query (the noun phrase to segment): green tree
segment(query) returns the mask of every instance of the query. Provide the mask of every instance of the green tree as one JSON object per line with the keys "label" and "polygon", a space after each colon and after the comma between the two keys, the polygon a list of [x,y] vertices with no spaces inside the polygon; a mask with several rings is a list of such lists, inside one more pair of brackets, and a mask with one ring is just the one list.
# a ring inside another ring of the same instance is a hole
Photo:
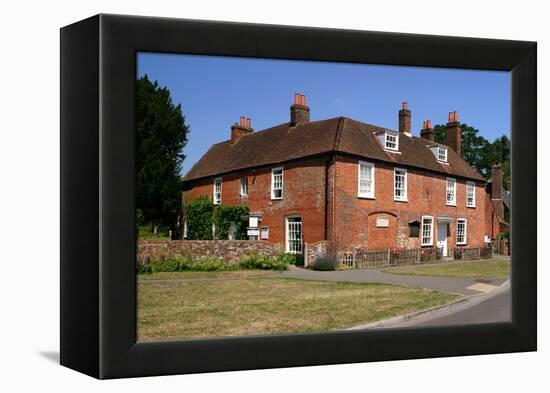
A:
{"label": "green tree", "polygon": [[139,214],[140,225],[150,224],[152,229],[159,225],[166,225],[174,222],[181,205],[181,184],[180,173],[185,156],[183,150],[187,143],[187,136],[189,128],[182,113],[181,105],[174,105],[170,92],[166,87],[160,88],[156,80],[153,84],[146,75],[137,80],[136,112],[137,142],[137,154],[136,158],[137,166],[137,207]]}
{"label": "green tree", "polygon": [[[502,164],[503,168],[503,183],[505,188],[508,187],[510,175],[510,139],[505,135],[496,139],[492,143],[479,134],[479,130],[462,122],[461,126],[462,130],[462,157],[485,178],[490,178],[492,165],[497,162]],[[435,141],[439,143],[446,144],[445,125],[437,125],[434,127],[435,135]]]}
{"label": "green tree", "polygon": [[491,155],[492,155],[493,163],[498,162],[502,164],[503,178],[503,187],[508,190],[509,189],[510,173],[510,139],[506,135],[502,135],[502,136],[498,138],[491,144],[492,148]]}
{"label": "green tree", "polygon": [[192,240],[212,240],[212,225],[214,221],[214,209],[215,207],[211,199],[207,197],[202,197],[193,200],[184,206],[185,212],[185,217],[187,224],[187,239]]}

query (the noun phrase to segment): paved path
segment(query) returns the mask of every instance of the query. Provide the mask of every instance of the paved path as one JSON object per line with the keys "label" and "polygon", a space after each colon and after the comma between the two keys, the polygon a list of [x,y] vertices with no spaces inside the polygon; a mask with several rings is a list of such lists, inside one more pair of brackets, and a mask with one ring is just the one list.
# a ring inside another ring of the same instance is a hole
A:
{"label": "paved path", "polygon": [[[485,291],[480,282],[470,278],[448,277],[418,276],[396,275],[384,273],[374,270],[367,269],[328,271],[325,272],[293,267],[291,269],[283,273],[281,277],[288,277],[313,280],[338,281],[368,282],[393,284],[398,285],[428,288],[455,294],[466,295],[470,295],[482,293]],[[492,280],[483,280],[483,283],[495,286],[499,286],[507,280],[505,279],[494,279]],[[478,291],[472,288],[478,288]]]}
{"label": "paved path", "polygon": [[498,293],[493,296],[489,295],[482,301],[476,304],[458,309],[450,310],[442,315],[435,314],[430,316],[426,315],[416,320],[412,320],[402,324],[398,327],[411,326],[447,326],[465,324],[478,324],[483,323],[506,322],[511,321],[511,292],[509,286],[506,290]]}

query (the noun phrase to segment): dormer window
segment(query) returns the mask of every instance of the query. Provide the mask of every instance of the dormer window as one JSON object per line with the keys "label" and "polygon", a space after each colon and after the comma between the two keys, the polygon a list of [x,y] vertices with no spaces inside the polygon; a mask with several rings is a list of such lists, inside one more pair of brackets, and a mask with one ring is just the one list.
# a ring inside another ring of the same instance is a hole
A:
{"label": "dormer window", "polygon": [[443,162],[447,162],[447,148],[439,147],[438,148],[438,160]]}
{"label": "dormer window", "polygon": [[391,134],[387,132],[385,134],[385,148],[391,150],[398,150],[398,135],[394,134]]}
{"label": "dormer window", "polygon": [[375,135],[379,142],[382,147],[387,151],[399,153],[399,133],[394,131],[384,129],[379,131],[375,132]]}
{"label": "dormer window", "polygon": [[442,163],[447,163],[447,147],[436,145],[432,146],[429,146],[432,152],[438,161]]}

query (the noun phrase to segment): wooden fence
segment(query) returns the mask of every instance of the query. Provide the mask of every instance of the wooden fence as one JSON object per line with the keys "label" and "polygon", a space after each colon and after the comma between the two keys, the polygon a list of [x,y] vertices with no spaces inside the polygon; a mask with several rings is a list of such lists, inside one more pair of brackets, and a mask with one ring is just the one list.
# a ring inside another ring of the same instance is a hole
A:
{"label": "wooden fence", "polygon": [[387,249],[371,250],[361,248],[356,248],[351,252],[337,252],[336,257],[339,264],[346,267],[362,269],[367,268],[378,268],[388,266],[394,266],[433,263],[440,262],[446,260],[470,260],[487,259],[492,258],[492,249],[484,247],[461,248],[449,249],[447,257],[443,258],[439,250],[433,247],[398,250]]}

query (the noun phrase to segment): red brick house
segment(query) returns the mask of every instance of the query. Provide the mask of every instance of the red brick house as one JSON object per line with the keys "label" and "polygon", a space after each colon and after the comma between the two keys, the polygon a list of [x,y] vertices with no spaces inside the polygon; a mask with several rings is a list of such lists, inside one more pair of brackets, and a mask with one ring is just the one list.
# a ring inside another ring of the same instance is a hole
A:
{"label": "red brick house", "polygon": [[449,248],[483,246],[488,233],[486,216],[487,196],[485,179],[460,157],[461,131],[456,112],[451,112],[446,126],[447,146],[435,143],[431,121],[425,121],[419,137],[411,135],[411,113],[405,102],[398,114],[398,132],[344,117],[310,122],[310,110],[303,95],[296,94],[290,110],[290,121],[255,133],[248,118],[241,117],[240,123],[231,126],[231,139],[212,146],[184,177],[183,203],[201,196],[211,197],[216,204],[232,205],[247,204],[250,211],[248,235],[250,239],[259,239],[282,244],[287,252],[302,252],[304,242],[311,243],[328,240],[339,250],[346,251],[358,246],[374,249],[385,248],[411,248],[440,246],[445,256]]}

